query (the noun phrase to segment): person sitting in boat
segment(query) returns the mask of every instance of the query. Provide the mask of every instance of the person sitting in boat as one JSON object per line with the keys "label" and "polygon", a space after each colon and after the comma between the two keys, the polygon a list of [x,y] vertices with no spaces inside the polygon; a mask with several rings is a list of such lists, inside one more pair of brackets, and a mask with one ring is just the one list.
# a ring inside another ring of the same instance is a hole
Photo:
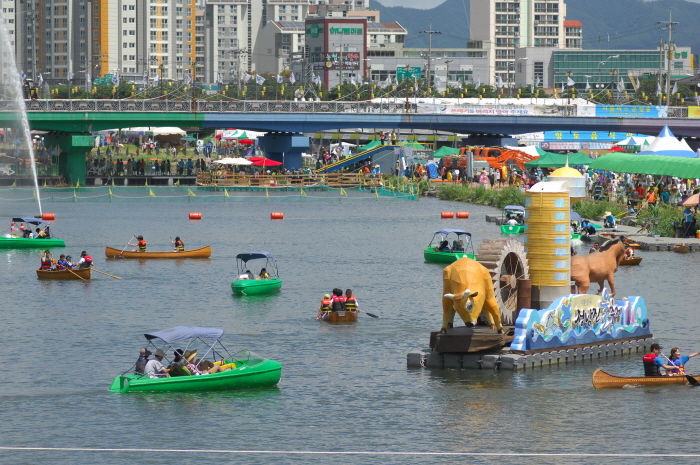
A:
{"label": "person sitting in boat", "polygon": [[627,246],[625,250],[625,258],[628,259],[634,258],[634,248],[632,247]]}
{"label": "person sitting in boat", "polygon": [[346,311],[357,312],[359,305],[356,298],[353,294],[351,289],[346,289],[345,296],[345,302],[344,307]]}
{"label": "person sitting in boat", "polygon": [[142,235],[134,235],[134,236],[138,241],[137,246],[138,244],[138,251],[141,252],[146,252],[146,249],[147,243],[144,239]]}
{"label": "person sitting in boat", "polygon": [[36,234],[36,238],[41,239],[47,238],[46,237],[46,233],[42,230],[40,228],[36,228],[35,232]]}
{"label": "person sitting in boat", "polygon": [[519,223],[517,219],[509,214],[505,217],[507,218],[506,225],[518,225]]}
{"label": "person sitting in boat", "polygon": [[64,254],[61,254],[59,258],[56,262],[56,271],[62,271],[67,269],[68,267],[68,263],[66,259]]}
{"label": "person sitting in boat", "polygon": [[604,212],[604,227],[609,228],[614,228],[616,225],[616,219],[614,215],[609,211]]}
{"label": "person sitting in boat", "polygon": [[444,240],[439,244],[438,249],[438,251],[443,252],[450,252],[449,242],[448,240]]}
{"label": "person sitting in boat", "polygon": [[50,271],[52,268],[53,262],[53,258],[51,254],[48,250],[45,250],[41,257],[40,268],[40,270]]}
{"label": "person sitting in boat", "polygon": [[463,252],[465,251],[464,242],[461,240],[457,241],[453,241],[453,252]]}
{"label": "person sitting in boat", "polygon": [[332,309],[332,302],[330,294],[325,294],[323,299],[322,299],[320,307],[317,315],[316,320],[323,319],[331,313]]}
{"label": "person sitting in boat", "polygon": [[161,349],[157,349],[154,355],[156,360],[150,360],[146,363],[144,371],[145,375],[150,378],[169,377],[169,373],[170,369],[163,366],[162,361],[165,356],[165,352]]}
{"label": "person sitting in boat", "polygon": [[171,364],[168,368],[171,369],[169,373],[171,377],[180,376],[190,376],[192,373],[186,367],[187,361],[184,356],[184,353],[182,349],[176,349],[174,352],[174,358]]}
{"label": "person sitting in boat", "polygon": [[332,311],[336,312],[345,310],[345,305],[346,299],[341,289],[335,287],[332,292],[333,292],[331,299],[331,307]]}
{"label": "person sitting in boat", "polygon": [[192,351],[186,351],[185,356],[187,363],[186,368],[194,375],[203,375],[216,373],[220,371],[221,369],[220,365],[215,365],[210,362],[206,360],[199,360],[193,361],[193,360],[197,354],[197,350],[196,349]]}
{"label": "person sitting in boat", "polygon": [[47,225],[44,229],[44,234],[46,235],[43,237],[48,239],[51,238],[51,234],[49,225]]}
{"label": "person sitting in boat", "polygon": [[258,279],[262,280],[266,279],[270,279],[270,275],[269,274],[266,270],[266,268],[262,268],[259,274]]}
{"label": "person sitting in boat", "polygon": [[32,238],[32,234],[30,229],[23,229],[22,232],[22,237],[25,238]]}
{"label": "person sitting in boat", "polygon": [[135,365],[134,369],[134,373],[140,375],[145,375],[145,367],[148,362],[148,357],[153,354],[149,350],[145,348],[141,348],[140,351],[139,356]]}
{"label": "person sitting in boat", "polygon": [[72,262],[72,257],[70,256],[66,256],[67,268],[70,269],[75,267],[76,265],[76,264]]}
{"label": "person sitting in boat", "polygon": [[678,347],[671,348],[671,356],[667,363],[675,367],[668,374],[672,376],[677,376],[686,374],[685,373],[684,367],[690,358],[695,356],[700,355],[700,351],[686,356],[681,356],[681,353]]}
{"label": "person sitting in boat", "polygon": [[179,252],[183,252],[185,251],[185,247],[183,242],[182,241],[179,236],[176,236],[174,241],[173,242],[174,247],[174,251]]}
{"label": "person sitting in boat", "polygon": [[662,376],[661,369],[670,370],[668,371],[678,368],[674,365],[666,365],[660,356],[662,347],[659,344],[655,343],[651,345],[651,352],[643,356],[643,363],[645,376]]}
{"label": "person sitting in boat", "polygon": [[595,252],[599,250],[600,246],[598,242],[597,242],[589,249],[589,253],[591,253]]}
{"label": "person sitting in boat", "polygon": [[88,255],[86,251],[82,251],[81,253],[81,257],[78,263],[78,268],[89,268],[92,266],[93,262],[92,258]]}

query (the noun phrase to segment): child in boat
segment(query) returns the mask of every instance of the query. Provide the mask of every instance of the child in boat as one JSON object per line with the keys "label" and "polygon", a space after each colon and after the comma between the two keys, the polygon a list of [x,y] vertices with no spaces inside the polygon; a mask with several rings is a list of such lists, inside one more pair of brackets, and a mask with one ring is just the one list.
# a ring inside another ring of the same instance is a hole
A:
{"label": "child in boat", "polygon": [[66,270],[68,266],[68,263],[64,254],[61,254],[58,261],[56,263],[56,270],[59,271]]}
{"label": "child in boat", "polygon": [[258,279],[262,279],[260,280],[266,279],[270,279],[270,276],[268,272],[267,274],[266,268],[262,268],[259,274]]}
{"label": "child in boat", "polygon": [[331,313],[331,307],[332,303],[330,294],[325,294],[320,306],[319,311],[317,315],[316,320],[322,319]]}
{"label": "child in boat", "polygon": [[66,259],[67,267],[68,269],[72,268],[76,266],[77,265],[72,262],[72,258],[71,256],[67,256]]}

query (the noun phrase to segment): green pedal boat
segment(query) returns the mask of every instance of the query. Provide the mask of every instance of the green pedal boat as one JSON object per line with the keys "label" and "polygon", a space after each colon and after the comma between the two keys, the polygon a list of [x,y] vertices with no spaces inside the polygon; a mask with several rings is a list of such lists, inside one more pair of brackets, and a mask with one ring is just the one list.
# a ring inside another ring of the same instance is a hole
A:
{"label": "green pedal boat", "polygon": [[473,247],[471,234],[462,230],[449,228],[436,231],[429,245],[424,251],[424,260],[428,262],[439,263],[452,263],[458,259],[466,257],[475,259],[475,256]]}
{"label": "green pedal boat", "polygon": [[[113,392],[129,393],[134,392],[187,392],[214,391],[275,386],[281,378],[282,365],[278,362],[264,358],[248,350],[243,350],[231,355],[220,341],[224,333],[222,329],[185,326],[179,326],[145,335],[154,353],[161,349],[165,355],[160,362],[165,367],[171,366],[175,349],[173,344],[183,341],[182,352],[186,355],[192,351],[191,363],[204,368],[206,356],[215,359],[207,364],[218,368],[209,371],[222,370],[210,374],[188,375],[165,377],[149,377],[143,374],[122,374],[114,379],[109,390]],[[202,359],[194,360],[198,345],[204,344]],[[153,340],[159,340],[163,343],[161,347],[156,348]],[[144,371],[149,372],[148,367]]]}
{"label": "green pedal boat", "polygon": [[503,208],[501,223],[501,234],[509,235],[512,234],[520,234],[524,233],[524,221],[525,207],[514,205],[508,205]]}
{"label": "green pedal boat", "polygon": [[[23,249],[30,248],[49,249],[59,247],[65,247],[65,242],[61,239],[53,237],[49,230],[49,223],[37,218],[31,217],[16,217],[12,219],[12,224],[10,229],[10,233],[0,236],[0,249]],[[43,225],[47,225],[43,229],[44,233],[48,233],[48,238],[37,238],[23,237],[23,230],[27,230],[27,234],[31,234],[34,228],[38,228]]]}
{"label": "green pedal boat", "polygon": [[[238,276],[231,284],[232,292],[236,295],[254,295],[269,294],[279,290],[282,286],[282,281],[279,276],[276,260],[269,252],[252,252],[250,253],[241,253],[236,256]],[[266,259],[265,265],[257,276],[252,274],[248,267],[248,260]]]}

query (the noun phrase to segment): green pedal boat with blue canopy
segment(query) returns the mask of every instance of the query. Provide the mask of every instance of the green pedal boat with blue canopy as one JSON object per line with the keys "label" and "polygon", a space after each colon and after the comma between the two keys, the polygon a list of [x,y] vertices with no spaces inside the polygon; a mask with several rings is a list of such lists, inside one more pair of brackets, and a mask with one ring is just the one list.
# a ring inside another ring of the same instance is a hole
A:
{"label": "green pedal boat with blue canopy", "polygon": [[475,256],[473,247],[471,234],[460,229],[446,228],[435,232],[433,238],[428,246],[424,251],[424,260],[428,262],[439,263],[452,263],[458,259],[466,257],[475,259]]}
{"label": "green pedal boat with blue canopy", "polygon": [[[273,255],[267,252],[250,252],[236,255],[238,277],[231,283],[232,292],[236,295],[254,295],[269,294],[279,290],[282,286],[282,281],[279,277],[278,269],[276,261]],[[266,259],[265,265],[257,276],[250,272],[247,264],[250,260]]]}
{"label": "green pedal boat with blue canopy", "polygon": [[[64,240],[58,238],[52,237],[50,232],[48,232],[49,223],[37,218],[31,217],[16,217],[12,219],[12,226],[9,234],[0,235],[0,249],[24,249],[31,248],[48,249],[66,246]],[[43,231],[49,234],[49,238],[23,237],[22,227],[31,235],[31,227],[39,227],[46,224]],[[21,225],[16,228],[18,222]]]}
{"label": "green pedal boat with blue canopy", "polygon": [[[155,353],[161,349],[165,355],[161,362],[164,367],[173,366],[175,348],[173,344],[181,342],[184,347],[177,348],[185,354],[190,353],[194,356],[203,344],[201,359],[189,361],[198,369],[207,365],[219,367],[212,373],[192,375],[190,370],[179,370],[180,376],[167,376],[149,377],[141,373],[122,374],[114,379],[109,390],[113,392],[127,393],[134,392],[187,392],[214,391],[275,386],[281,378],[282,365],[277,361],[266,359],[248,350],[243,350],[231,355],[221,342],[224,331],[218,328],[211,328],[187,326],[179,326],[169,329],[145,334],[149,346],[153,348]],[[155,340],[163,342],[156,348]],[[207,362],[206,357],[212,358],[214,362]]]}
{"label": "green pedal boat with blue canopy", "polygon": [[501,234],[507,235],[514,234],[520,234],[524,233],[524,223],[525,207],[514,205],[508,205],[503,208],[501,223]]}

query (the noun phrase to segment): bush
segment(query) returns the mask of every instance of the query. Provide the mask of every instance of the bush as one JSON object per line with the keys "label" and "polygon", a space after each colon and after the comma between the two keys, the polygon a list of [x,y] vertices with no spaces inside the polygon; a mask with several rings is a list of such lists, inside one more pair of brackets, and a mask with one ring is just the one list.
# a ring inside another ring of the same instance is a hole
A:
{"label": "bush", "polygon": [[678,207],[662,204],[659,205],[651,206],[647,209],[640,211],[637,221],[637,224],[641,227],[648,223],[651,218],[659,218],[653,222],[658,223],[654,228],[653,233],[666,237],[675,237],[675,229],[673,223],[677,221],[682,223],[683,217]]}
{"label": "bush", "polygon": [[481,185],[475,188],[464,185],[443,185],[439,190],[437,196],[442,200],[461,201],[498,207],[502,208],[507,205],[524,205],[525,201],[525,194],[517,187],[513,186],[502,189],[490,190]]}
{"label": "bush", "polygon": [[573,205],[573,210],[578,213],[579,213],[582,218],[590,219],[594,219],[598,217],[602,217],[606,211],[610,211],[614,216],[618,217],[623,213],[627,211],[627,207],[623,204],[606,201],[583,200]]}

